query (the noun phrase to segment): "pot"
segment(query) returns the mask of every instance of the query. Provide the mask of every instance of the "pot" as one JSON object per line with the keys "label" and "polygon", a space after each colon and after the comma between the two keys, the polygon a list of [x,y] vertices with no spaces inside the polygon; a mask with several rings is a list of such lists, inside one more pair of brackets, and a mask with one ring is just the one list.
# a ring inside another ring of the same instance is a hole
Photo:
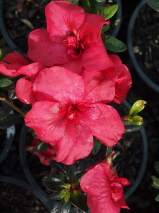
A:
{"label": "pot", "polygon": [[[132,77],[134,78],[133,85],[134,89],[136,89],[136,93],[140,95],[147,100],[153,100],[151,101],[159,100],[159,81],[158,77],[159,66],[158,61],[159,57],[158,50],[159,47],[157,43],[154,43],[158,41],[158,40],[154,38],[155,34],[151,34],[155,32],[158,33],[157,21],[158,13],[146,4],[146,0],[142,0],[137,6],[132,15],[128,26],[127,37],[127,44],[129,55],[136,72],[133,72],[132,68]],[[154,57],[156,54],[156,58]],[[144,21],[145,18],[145,23]]]}

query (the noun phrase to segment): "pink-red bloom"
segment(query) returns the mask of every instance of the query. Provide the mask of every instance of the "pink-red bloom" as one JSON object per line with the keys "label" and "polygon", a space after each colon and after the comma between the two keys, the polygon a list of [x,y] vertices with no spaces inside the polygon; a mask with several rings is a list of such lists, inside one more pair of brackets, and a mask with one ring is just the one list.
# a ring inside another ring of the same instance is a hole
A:
{"label": "pink-red bloom", "polygon": [[47,5],[45,9],[46,19],[47,25],[47,29],[38,29],[31,32],[29,36],[28,45],[28,56],[34,61],[40,62],[45,66],[49,67],[55,65],[60,65],[76,73],[80,74],[83,68],[83,67],[92,70],[102,70],[113,65],[110,60],[104,46],[101,36],[101,29],[104,24],[108,24],[101,15],[85,13],[83,8],[65,1],[53,1]]}
{"label": "pink-red bloom", "polygon": [[26,104],[32,104],[36,101],[36,97],[33,94],[32,89],[33,83],[36,78],[38,74],[44,67],[41,63],[37,62],[32,62],[31,60],[24,56],[16,52],[12,52],[14,53],[10,53],[5,56],[4,59],[5,62],[0,62],[0,73],[7,76],[14,77],[20,75],[25,75],[17,81],[15,90],[17,96],[20,101]]}
{"label": "pink-red bloom", "polygon": [[37,148],[36,147],[40,144],[40,140],[39,140],[35,138],[33,138],[29,145],[26,146],[26,150],[39,157],[39,159],[42,164],[47,166],[48,164],[49,166],[49,161],[52,160],[54,160],[56,155],[55,149],[50,145],[49,146],[45,151],[35,151],[33,150]]}
{"label": "pink-red bloom", "polygon": [[[39,138],[41,140],[52,145],[57,150],[56,161],[62,162],[66,164],[73,164],[78,159],[86,157],[91,152],[93,145],[93,136],[97,137],[100,140],[107,146],[114,146],[124,133],[124,128],[119,115],[113,107],[103,104],[108,103],[114,99],[114,86],[111,81],[107,80],[101,84],[100,83],[90,90],[84,83],[83,78],[77,74],[61,67],[55,66],[56,67],[47,68],[41,71],[35,80],[33,86],[33,92],[36,97],[37,101],[26,115],[25,120],[27,126],[32,127]],[[89,94],[86,92],[89,91]]]}
{"label": "pink-red bloom", "polygon": [[[130,73],[126,65],[122,64],[121,60],[120,59],[117,55],[109,55],[109,57],[112,62],[112,63],[114,66],[101,71],[93,71],[85,70],[82,72],[82,76],[84,80],[85,85],[86,85],[87,92],[90,96],[93,88],[97,88],[95,87],[100,84],[101,85],[106,85],[106,82],[111,81],[114,87],[115,91],[113,101],[119,104],[120,104],[125,100],[127,93],[131,87],[132,81]],[[108,95],[107,90],[100,90],[99,86],[98,86],[99,90],[98,93],[102,94],[103,99],[105,99]]]}
{"label": "pink-red bloom", "polygon": [[125,178],[118,178],[116,171],[112,171],[109,164],[105,162],[100,162],[85,173],[81,179],[80,184],[80,185],[82,189],[87,195],[87,202],[88,206],[90,209],[91,213],[118,213],[120,212],[120,208],[125,208],[129,209],[129,208],[126,204],[125,199],[124,201],[123,187],[122,185],[128,186],[131,183]]}

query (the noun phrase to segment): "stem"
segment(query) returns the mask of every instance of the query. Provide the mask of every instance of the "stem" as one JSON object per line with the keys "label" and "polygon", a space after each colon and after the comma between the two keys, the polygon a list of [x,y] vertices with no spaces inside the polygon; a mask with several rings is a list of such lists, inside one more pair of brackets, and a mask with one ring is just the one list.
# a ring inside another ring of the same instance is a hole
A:
{"label": "stem", "polygon": [[0,100],[4,102],[10,106],[13,108],[11,109],[13,109],[19,113],[19,115],[20,113],[22,117],[25,117],[25,114],[17,107],[12,103],[5,98],[3,97],[2,99],[0,96]]}

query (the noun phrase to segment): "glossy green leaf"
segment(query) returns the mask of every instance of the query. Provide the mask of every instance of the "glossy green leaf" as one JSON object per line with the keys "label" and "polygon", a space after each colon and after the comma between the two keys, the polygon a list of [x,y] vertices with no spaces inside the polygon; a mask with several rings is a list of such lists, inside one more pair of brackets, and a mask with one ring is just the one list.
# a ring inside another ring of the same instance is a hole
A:
{"label": "glossy green leaf", "polygon": [[87,211],[88,210],[87,203],[87,199],[85,194],[79,191],[73,191],[73,192],[70,197],[70,200],[72,204],[78,207],[84,211]]}
{"label": "glossy green leaf", "polygon": [[3,61],[3,54],[1,48],[0,51],[0,61]]}
{"label": "glossy green leaf", "polygon": [[125,44],[121,41],[114,37],[110,36],[106,36],[103,40],[104,40],[104,42],[106,49],[114,52],[122,52],[126,50],[127,48]]}
{"label": "glossy green leaf", "polygon": [[48,190],[57,191],[62,191],[63,187],[63,186],[65,183],[61,180],[59,176],[55,174],[50,174],[50,175],[46,177],[42,180],[43,182],[43,183]]}
{"label": "glossy green leaf", "polygon": [[96,14],[104,15],[103,14],[103,8],[101,4],[96,0],[89,0],[91,8],[91,13]]}
{"label": "glossy green leaf", "polygon": [[153,181],[153,186],[157,188],[159,188],[159,178],[155,177],[156,176],[151,176],[151,177]]}
{"label": "glossy green leaf", "polygon": [[144,109],[145,107],[146,101],[143,100],[139,100],[135,102],[132,106],[129,112],[129,115],[134,115],[138,113]]}
{"label": "glossy green leaf", "polygon": [[118,4],[116,4],[111,6],[110,6],[104,9],[103,14],[104,18],[107,20],[114,16],[115,12],[116,13],[118,9]]}
{"label": "glossy green leaf", "polygon": [[74,212],[72,213],[84,213],[86,212],[81,209],[77,207],[74,207]]}
{"label": "glossy green leaf", "polygon": [[134,123],[127,121],[124,120],[123,122],[126,132],[133,132],[141,130],[144,126],[144,124],[140,125],[135,125]]}
{"label": "glossy green leaf", "polygon": [[108,25],[103,25],[102,30],[102,32],[105,32],[109,30],[110,28],[110,26]]}
{"label": "glossy green leaf", "polygon": [[57,191],[59,192],[53,192],[53,193],[49,195],[49,198],[53,200],[61,200],[61,191]]}
{"label": "glossy green leaf", "polygon": [[159,11],[159,1],[157,0],[146,0],[147,4],[154,9],[158,11]]}
{"label": "glossy green leaf", "polygon": [[155,197],[155,201],[159,202],[159,194]]}
{"label": "glossy green leaf", "polygon": [[0,81],[0,88],[6,87],[12,84],[12,81],[6,78],[1,78]]}
{"label": "glossy green leaf", "polygon": [[159,161],[157,161],[154,163],[154,167],[157,173],[159,174]]}
{"label": "glossy green leaf", "polygon": [[101,141],[97,140],[99,139],[94,138],[94,146],[92,150],[92,154],[96,155],[99,151],[102,145]]}
{"label": "glossy green leaf", "polygon": [[62,190],[61,192],[61,196],[60,197],[64,199],[65,202],[69,202],[68,201],[70,197],[70,191],[68,190]]}
{"label": "glossy green leaf", "polygon": [[134,116],[127,116],[127,121],[134,123],[136,125],[142,125],[143,123],[143,118],[140,116],[136,116],[138,115]]}
{"label": "glossy green leaf", "polygon": [[44,142],[41,142],[37,147],[36,149],[39,151],[44,151],[48,148],[49,144]]}
{"label": "glossy green leaf", "polygon": [[63,173],[66,174],[66,166],[65,165],[54,160],[51,160],[50,162],[50,166],[58,171]]}
{"label": "glossy green leaf", "polygon": [[61,201],[56,204],[58,205],[54,205],[52,211],[49,213],[70,213],[71,205],[71,203],[70,202],[66,202],[63,200],[61,200]]}

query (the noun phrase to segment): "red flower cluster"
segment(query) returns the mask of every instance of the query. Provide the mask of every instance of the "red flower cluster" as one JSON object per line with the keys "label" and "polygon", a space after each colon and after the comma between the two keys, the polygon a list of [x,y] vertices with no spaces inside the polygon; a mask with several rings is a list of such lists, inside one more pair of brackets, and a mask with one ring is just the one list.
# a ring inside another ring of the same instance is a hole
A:
{"label": "red flower cluster", "polygon": [[[26,104],[32,104],[32,109],[25,115],[25,121],[27,126],[33,128],[38,138],[54,147],[46,151],[43,155],[36,153],[40,158],[42,163],[47,165],[50,158],[65,164],[73,164],[76,160],[87,157],[91,152],[93,145],[93,136],[100,140],[107,146],[112,146],[116,144],[124,132],[124,126],[117,111],[107,103],[114,102],[121,104],[124,100],[127,93],[131,86],[131,77],[128,68],[123,64],[118,56],[114,55],[108,55],[101,37],[101,32],[102,26],[110,23],[105,21],[103,16],[99,15],[85,13],[82,8],[65,1],[53,1],[47,5],[45,10],[46,14],[47,29],[38,29],[31,32],[28,41],[28,58],[18,53],[10,53],[4,57],[4,62],[0,62],[0,73],[12,77],[23,75],[16,83],[16,94],[20,101]],[[107,212],[114,213],[119,212],[120,207],[126,207],[123,197],[121,184],[125,184],[124,179],[117,178],[117,174],[112,174],[108,165],[101,163],[84,175],[81,182],[81,186],[88,195],[88,204],[92,212],[99,213]],[[105,201],[107,204],[104,208]]]}
{"label": "red flower cluster", "polygon": [[126,204],[123,194],[123,189],[122,185],[128,186],[131,183],[125,178],[118,178],[116,171],[111,171],[110,165],[105,162],[100,162],[102,163],[97,164],[86,173],[83,176],[80,183],[81,187],[83,190],[87,195],[87,203],[90,209],[91,213],[118,213],[120,212],[120,208],[125,208],[129,209],[129,208]]}

